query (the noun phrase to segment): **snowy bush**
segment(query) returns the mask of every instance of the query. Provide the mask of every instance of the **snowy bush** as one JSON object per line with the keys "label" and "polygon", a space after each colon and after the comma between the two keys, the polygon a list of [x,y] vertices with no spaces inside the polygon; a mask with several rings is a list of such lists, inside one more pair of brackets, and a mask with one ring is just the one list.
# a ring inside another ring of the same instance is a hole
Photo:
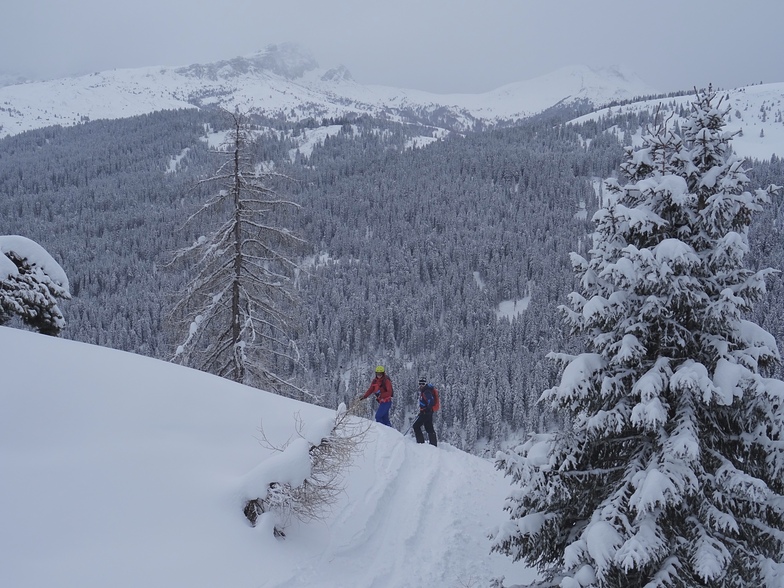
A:
{"label": "snowy bush", "polygon": [[243,512],[254,527],[262,521],[279,537],[283,537],[285,528],[293,517],[305,522],[320,519],[327,508],[334,502],[344,486],[343,475],[364,437],[368,425],[352,417],[342,403],[335,416],[320,423],[305,437],[300,422],[298,428],[300,436],[281,447],[271,446],[262,430],[262,441],[277,452],[248,474],[244,483],[245,502]]}
{"label": "snowy bush", "polygon": [[69,284],[65,272],[46,250],[37,243],[25,237],[13,235],[14,236],[0,236],[0,325],[7,323],[14,317],[19,317],[26,324],[45,334],[58,335],[65,326],[65,320],[58,306],[58,299],[70,299]]}

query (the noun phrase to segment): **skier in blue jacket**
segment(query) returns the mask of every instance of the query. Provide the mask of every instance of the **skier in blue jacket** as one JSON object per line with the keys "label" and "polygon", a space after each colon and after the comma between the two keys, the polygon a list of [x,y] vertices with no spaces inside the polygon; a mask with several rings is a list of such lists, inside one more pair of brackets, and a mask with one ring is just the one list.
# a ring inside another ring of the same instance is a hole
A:
{"label": "skier in blue jacket", "polygon": [[428,435],[429,444],[437,447],[437,439],[433,424],[433,418],[434,408],[436,404],[436,395],[432,384],[428,384],[426,378],[420,378],[419,383],[419,389],[420,393],[419,402],[419,415],[412,425],[413,427],[417,443],[424,443],[424,437],[422,430],[423,425]]}

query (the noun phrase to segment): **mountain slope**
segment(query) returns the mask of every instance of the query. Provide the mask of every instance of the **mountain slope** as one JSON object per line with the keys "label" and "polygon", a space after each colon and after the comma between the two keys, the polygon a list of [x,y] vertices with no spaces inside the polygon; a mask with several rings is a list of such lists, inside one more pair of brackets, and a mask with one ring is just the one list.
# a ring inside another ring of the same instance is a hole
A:
{"label": "mountain slope", "polygon": [[615,70],[593,70],[583,66],[567,68],[533,80],[508,85],[488,93],[443,95],[381,86],[364,86],[355,82],[346,68],[321,69],[307,52],[293,45],[272,46],[254,55],[211,64],[182,67],[155,67],[99,72],[86,76],[0,87],[0,137],[55,124],[67,126],[88,120],[122,118],[162,110],[218,104],[230,110],[254,111],[271,116],[282,116],[289,120],[336,118],[352,113],[388,117],[394,120],[411,121],[438,114],[440,119],[449,119],[452,130],[468,130],[477,122],[491,123],[528,117],[559,103],[586,100],[598,105],[610,100],[621,100],[657,93],[632,74]]}
{"label": "mountain slope", "polygon": [[292,401],[174,365],[134,355],[0,327],[0,375],[0,543],[2,584],[15,587],[152,586],[233,586],[441,586],[486,585],[490,578],[505,575],[509,584],[530,576],[530,571],[489,553],[488,530],[505,518],[500,506],[510,487],[490,463],[448,447],[419,446],[393,429],[372,425],[360,455],[347,474],[345,491],[322,522],[292,523],[284,540],[276,540],[265,526],[250,527],[242,513],[249,472],[274,453],[257,442],[260,424],[271,443],[282,444],[295,435],[296,418],[301,420],[305,436],[334,411]]}
{"label": "mountain slope", "polygon": [[[735,152],[744,158],[769,159],[774,153],[780,157],[784,154],[784,83],[771,83],[721,91],[721,108],[730,107],[725,130],[735,135],[732,141],[732,147]],[[589,121],[608,120],[623,120],[631,116],[645,115],[651,122],[658,111],[662,120],[674,114],[668,121],[669,125],[682,124],[685,120],[684,114],[689,110],[694,97],[692,92],[683,96],[634,102],[605,108],[571,121],[578,124]],[[641,145],[642,132],[638,128],[631,138],[633,146]],[[617,126],[612,129],[623,139],[623,133]]]}

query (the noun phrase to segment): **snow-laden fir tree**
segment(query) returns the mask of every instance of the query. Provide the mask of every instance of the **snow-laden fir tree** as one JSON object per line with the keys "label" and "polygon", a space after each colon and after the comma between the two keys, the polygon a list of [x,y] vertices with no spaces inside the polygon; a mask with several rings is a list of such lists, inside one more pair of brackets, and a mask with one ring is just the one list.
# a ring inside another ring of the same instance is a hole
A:
{"label": "snow-laden fir tree", "polygon": [[6,324],[17,316],[25,324],[44,334],[57,336],[65,327],[65,319],[59,307],[59,301],[71,299],[68,279],[62,268],[46,250],[35,241],[19,235],[0,236],[0,325]]}
{"label": "snow-laden fir tree", "polygon": [[571,418],[567,430],[533,437],[518,451],[499,455],[498,464],[520,487],[506,502],[511,520],[494,535],[493,549],[539,567],[543,586],[582,587],[725,587],[774,586],[784,574],[784,382],[765,377],[780,356],[773,336],[744,317],[765,292],[764,278],[771,270],[753,271],[744,267],[749,223],[777,188],[750,191],[742,163],[729,151],[730,134],[723,129],[726,111],[710,89],[698,95],[680,136],[664,123],[648,134],[641,149],[628,149],[621,169],[629,182],[606,181],[610,196],[594,217],[596,228],[588,259],[571,254],[580,289],[562,309],[568,326],[585,339],[586,351],[576,356],[552,355],[565,365],[559,385],[543,393],[541,401]]}
{"label": "snow-laden fir tree", "polygon": [[303,242],[290,231],[275,225],[275,213],[283,207],[296,207],[296,203],[280,198],[268,184],[277,174],[263,171],[253,164],[249,149],[253,141],[252,131],[244,115],[233,113],[230,137],[225,149],[217,153],[226,159],[216,173],[199,183],[219,187],[218,193],[204,204],[195,216],[211,212],[228,216],[218,229],[209,236],[202,236],[190,247],[178,252],[175,261],[185,258],[195,259],[196,271],[174,311],[188,317],[190,326],[187,338],[177,349],[174,361],[239,382],[287,395],[303,396],[309,393],[294,384],[291,375],[300,361],[294,338],[296,321],[293,316],[295,299],[292,281],[297,265],[292,254]]}

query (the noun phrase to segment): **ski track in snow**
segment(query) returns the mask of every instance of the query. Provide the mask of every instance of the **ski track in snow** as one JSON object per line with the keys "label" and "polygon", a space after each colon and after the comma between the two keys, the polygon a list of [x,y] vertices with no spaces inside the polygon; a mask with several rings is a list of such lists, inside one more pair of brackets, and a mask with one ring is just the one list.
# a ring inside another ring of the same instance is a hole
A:
{"label": "ski track in snow", "polygon": [[[339,587],[345,585],[346,569],[352,569],[351,578],[360,586],[371,588],[399,587],[401,575],[409,579],[407,586],[436,586],[440,587],[486,585],[493,576],[503,575],[490,564],[502,557],[490,554],[489,527],[501,517],[502,494],[491,500],[472,484],[474,479],[495,475],[492,464],[477,458],[470,468],[465,467],[465,456],[446,443],[435,448],[427,444],[420,445],[394,431],[375,426],[368,434],[380,437],[367,445],[364,468],[370,473],[361,487],[348,488],[344,498],[336,508],[328,524],[343,541],[327,540],[303,561],[298,575],[278,579],[264,587]],[[477,561],[476,551],[487,553],[483,561]],[[465,533],[466,528],[474,529],[473,533]],[[454,520],[464,521],[459,526]]]}

